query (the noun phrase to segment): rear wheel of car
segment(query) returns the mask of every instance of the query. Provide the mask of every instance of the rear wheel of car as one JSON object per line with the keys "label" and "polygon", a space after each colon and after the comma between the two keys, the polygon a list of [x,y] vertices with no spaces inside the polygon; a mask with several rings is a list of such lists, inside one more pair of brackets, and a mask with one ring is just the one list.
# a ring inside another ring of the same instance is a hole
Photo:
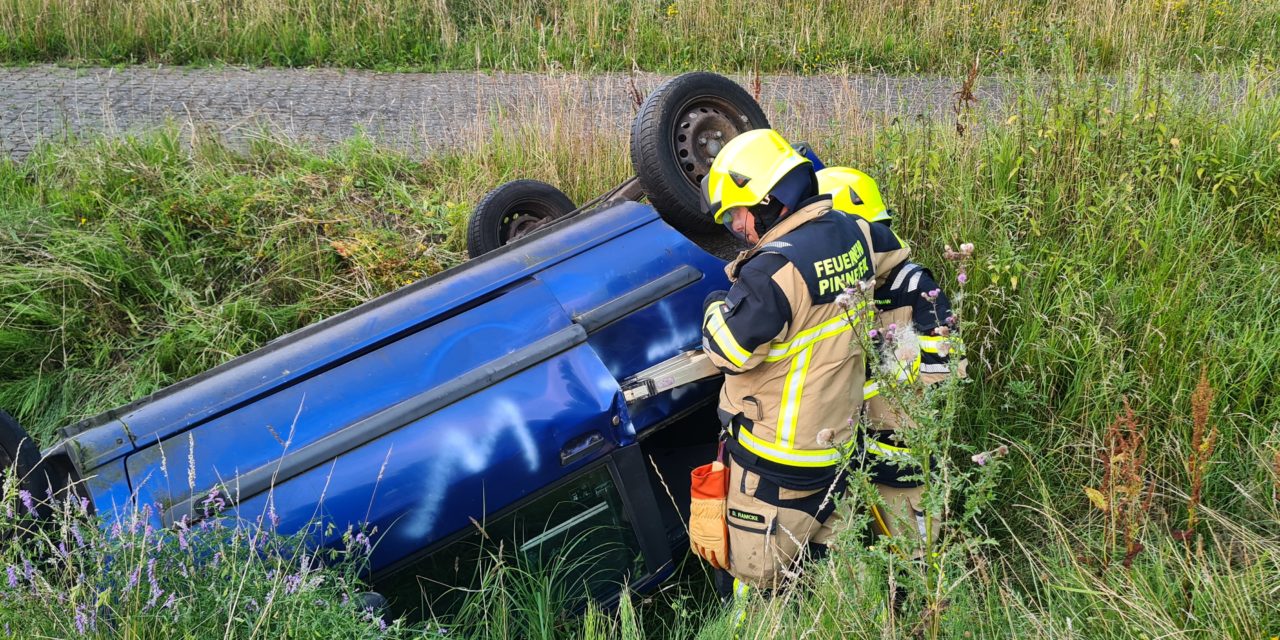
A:
{"label": "rear wheel of car", "polygon": [[494,189],[484,196],[476,206],[468,221],[467,246],[469,256],[473,258],[483,255],[528,234],[552,221],[569,213],[575,208],[573,201],[559,189],[542,181],[522,179],[508,182]]}
{"label": "rear wheel of car", "polygon": [[40,452],[34,441],[12,416],[0,409],[0,472],[7,472],[11,467],[19,483],[19,488],[29,491],[36,499],[41,500],[47,497],[49,484],[45,473],[38,469],[40,462]]}
{"label": "rear wheel of car", "polygon": [[728,78],[710,72],[692,72],[670,79],[653,91],[642,104],[631,128],[630,150],[633,167],[646,195],[665,220],[681,231],[697,233],[717,230],[718,226],[702,211],[701,182],[717,153],[732,137],[749,130],[769,127],[768,120],[756,100],[740,86]]}

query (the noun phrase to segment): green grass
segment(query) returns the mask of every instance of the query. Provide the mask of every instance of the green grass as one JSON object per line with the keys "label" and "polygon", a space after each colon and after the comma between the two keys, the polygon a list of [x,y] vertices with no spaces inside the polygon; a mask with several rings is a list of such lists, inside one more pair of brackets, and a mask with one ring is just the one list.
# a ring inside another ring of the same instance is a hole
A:
{"label": "green grass", "polygon": [[1116,70],[1144,65],[1170,69],[1207,70],[1249,62],[1276,63],[1280,58],[1280,3],[1178,0],[1147,0],[1117,3],[1100,0],[994,0],[862,3],[749,0],[518,0],[510,1],[322,0],[174,2],[170,0],[135,0],[115,6],[77,0],[0,0],[0,63],[44,62],[197,64],[216,63],[285,66],[331,66],[385,69],[630,70],[672,71],[697,67],[728,71],[762,70],[806,73],[827,71],[956,72],[980,54],[990,69]]}
{"label": "green grass", "polygon": [[[1269,637],[1280,632],[1274,589],[1280,570],[1280,336],[1274,329],[1280,306],[1280,99],[1273,79],[1243,74],[1240,91],[1132,78],[1113,88],[1086,80],[1061,79],[1003,112],[976,116],[962,136],[951,122],[865,121],[839,103],[820,119],[771,113],[784,134],[813,143],[825,158],[863,168],[878,179],[898,214],[896,228],[946,283],[956,277],[941,258],[943,244],[976,243],[979,257],[964,293],[973,384],[965,385],[953,435],[983,450],[1005,441],[1012,450],[988,508],[971,537],[992,542],[947,558],[947,605],[938,619],[944,635],[984,637]],[[137,139],[73,141],[42,147],[22,164],[0,164],[0,401],[47,443],[53,429],[203,370],[274,337],[460,261],[460,227],[469,203],[505,178],[536,177],[561,185],[579,202],[627,177],[625,133],[595,130],[567,93],[559,104],[521,115],[475,147],[417,161],[358,139],[324,152],[265,135],[238,151],[214,137],[172,127]],[[745,637],[830,637],[909,636],[928,600],[917,592],[898,617],[884,607],[886,555],[866,551],[854,531],[830,561],[809,574],[805,588],[748,607]],[[1157,489],[1137,533],[1146,547],[1130,567],[1099,567],[1107,519],[1089,504],[1082,488],[1100,486],[1106,429],[1127,398],[1150,433],[1143,474]],[[1222,434],[1205,480],[1199,547],[1173,539],[1184,520],[1192,423],[1190,395],[1203,366],[1217,394],[1209,415]],[[539,637],[662,636],[679,632],[626,607],[557,626]],[[728,637],[731,617],[677,599],[658,602],[660,620],[703,620],[702,637]],[[487,610],[487,615],[546,615],[545,602]]]}
{"label": "green grass", "polygon": [[[0,496],[7,508],[0,516],[0,564],[5,574],[0,580],[0,627],[8,638],[122,638],[153,639],[212,637],[239,638],[381,638],[408,637],[401,625],[388,626],[361,608],[359,571],[368,555],[362,539],[347,535],[344,547],[315,554],[306,545],[307,535],[282,536],[275,533],[268,517],[255,523],[224,520],[212,500],[198,508],[210,518],[193,525],[158,531],[150,525],[150,506],[106,521],[88,511],[86,502],[46,502],[22,492],[12,472],[0,473]],[[43,511],[42,520],[32,516]]]}

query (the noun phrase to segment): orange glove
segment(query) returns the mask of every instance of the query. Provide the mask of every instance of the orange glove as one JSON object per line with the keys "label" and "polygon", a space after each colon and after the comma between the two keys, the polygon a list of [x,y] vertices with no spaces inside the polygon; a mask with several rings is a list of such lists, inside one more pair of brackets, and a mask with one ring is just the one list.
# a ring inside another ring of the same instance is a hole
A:
{"label": "orange glove", "polygon": [[726,506],[729,471],[721,461],[717,460],[695,468],[691,474],[691,501],[689,531],[691,549],[715,568],[725,570],[729,569],[728,538],[726,519]]}

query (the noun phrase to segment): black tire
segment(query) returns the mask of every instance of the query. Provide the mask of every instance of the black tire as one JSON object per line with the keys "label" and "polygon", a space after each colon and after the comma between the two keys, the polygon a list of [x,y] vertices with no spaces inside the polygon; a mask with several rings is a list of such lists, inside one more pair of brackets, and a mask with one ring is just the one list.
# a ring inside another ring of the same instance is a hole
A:
{"label": "black tire", "polygon": [[508,182],[494,189],[484,196],[476,206],[468,221],[467,246],[469,257],[475,258],[494,250],[528,233],[550,221],[563,216],[574,210],[575,206],[570,198],[557,188],[541,181],[523,179]]}
{"label": "black tire", "polygon": [[30,491],[37,500],[46,500],[50,486],[46,474],[40,468],[40,452],[34,441],[12,416],[0,409],[0,471],[6,471],[12,467],[20,483],[20,488]]}
{"label": "black tire", "polygon": [[641,185],[649,200],[667,222],[683,232],[704,233],[720,228],[702,211],[701,180],[719,148],[739,133],[770,126],[758,102],[739,85],[726,77],[707,72],[692,72],[670,79],[649,94],[641,106],[631,128],[630,149],[632,164]]}

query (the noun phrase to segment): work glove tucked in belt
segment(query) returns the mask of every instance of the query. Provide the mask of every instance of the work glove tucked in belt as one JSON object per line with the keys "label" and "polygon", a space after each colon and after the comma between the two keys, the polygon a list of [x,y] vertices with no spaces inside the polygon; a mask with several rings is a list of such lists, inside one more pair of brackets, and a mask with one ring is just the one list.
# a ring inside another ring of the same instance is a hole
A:
{"label": "work glove tucked in belt", "polygon": [[691,502],[689,526],[690,545],[693,551],[717,569],[728,569],[728,535],[726,521],[726,505],[728,489],[729,469],[719,459],[696,468],[691,472]]}

